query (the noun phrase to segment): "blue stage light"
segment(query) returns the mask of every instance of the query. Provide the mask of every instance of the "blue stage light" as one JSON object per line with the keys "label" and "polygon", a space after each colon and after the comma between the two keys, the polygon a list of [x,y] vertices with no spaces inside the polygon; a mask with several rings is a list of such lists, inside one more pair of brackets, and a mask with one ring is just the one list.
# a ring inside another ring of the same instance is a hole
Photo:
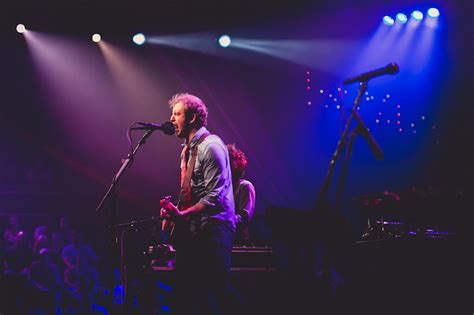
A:
{"label": "blue stage light", "polygon": [[423,19],[423,13],[421,11],[415,10],[417,11],[413,11],[412,14],[411,14],[414,20],[418,20],[418,21]]}
{"label": "blue stage light", "polygon": [[385,24],[390,26],[394,24],[394,20],[389,16],[384,16],[383,20],[384,24]]}
{"label": "blue stage light", "polygon": [[434,8],[430,8],[428,11],[428,16],[434,18],[440,17],[439,16],[440,14],[438,9]]}
{"label": "blue stage light", "polygon": [[399,22],[404,23],[408,22],[407,21],[407,17],[406,15],[402,13],[398,13],[396,16],[396,18]]}
{"label": "blue stage light", "polygon": [[229,46],[230,46],[231,42],[231,38],[227,35],[223,35],[219,37],[218,42],[221,47],[225,48]]}

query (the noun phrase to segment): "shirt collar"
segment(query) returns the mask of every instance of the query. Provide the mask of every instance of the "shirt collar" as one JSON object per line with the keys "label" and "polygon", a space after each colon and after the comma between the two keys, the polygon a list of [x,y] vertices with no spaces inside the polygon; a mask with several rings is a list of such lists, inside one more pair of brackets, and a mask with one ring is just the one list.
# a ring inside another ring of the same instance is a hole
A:
{"label": "shirt collar", "polygon": [[189,145],[185,139],[185,141],[183,145],[185,145],[188,144],[191,149],[193,147],[194,147],[197,142],[198,142],[202,135],[208,132],[206,128],[204,126],[200,128],[199,128],[192,139],[191,140],[189,143]]}

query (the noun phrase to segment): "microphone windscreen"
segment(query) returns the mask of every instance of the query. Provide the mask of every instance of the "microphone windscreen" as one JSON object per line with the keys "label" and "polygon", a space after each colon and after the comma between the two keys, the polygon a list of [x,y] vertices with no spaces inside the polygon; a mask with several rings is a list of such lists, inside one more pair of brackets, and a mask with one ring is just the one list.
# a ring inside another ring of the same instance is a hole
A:
{"label": "microphone windscreen", "polygon": [[174,125],[170,122],[166,122],[162,124],[163,130],[163,132],[168,135],[174,135],[175,133],[175,129]]}

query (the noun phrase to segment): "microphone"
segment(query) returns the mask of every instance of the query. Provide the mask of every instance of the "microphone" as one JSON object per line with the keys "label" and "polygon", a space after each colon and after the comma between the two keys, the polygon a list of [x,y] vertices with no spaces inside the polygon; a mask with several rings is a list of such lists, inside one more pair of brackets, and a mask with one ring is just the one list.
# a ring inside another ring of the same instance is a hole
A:
{"label": "microphone", "polygon": [[399,72],[399,66],[395,63],[391,63],[387,65],[387,66],[364,73],[361,74],[355,77],[343,81],[343,84],[348,84],[359,81],[367,81],[372,78],[386,74],[395,74]]}
{"label": "microphone", "polygon": [[160,130],[164,132],[165,134],[170,135],[174,135],[175,133],[175,129],[174,125],[170,122],[166,122],[162,124],[159,124],[147,122],[135,122],[140,125],[142,126],[140,127],[134,127],[130,129],[135,130]]}

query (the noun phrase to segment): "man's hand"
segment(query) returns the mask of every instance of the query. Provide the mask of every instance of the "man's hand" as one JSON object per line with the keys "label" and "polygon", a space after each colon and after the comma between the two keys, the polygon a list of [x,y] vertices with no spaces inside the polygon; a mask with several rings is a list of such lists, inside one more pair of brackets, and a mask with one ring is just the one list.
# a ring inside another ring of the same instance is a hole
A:
{"label": "man's hand", "polygon": [[239,214],[238,214],[235,216],[236,220],[236,224],[240,224],[242,221],[242,216]]}
{"label": "man's hand", "polygon": [[162,207],[160,210],[160,217],[166,219],[174,218],[175,217],[179,217],[183,215],[182,213],[173,203],[166,199],[162,199],[161,201],[160,199],[160,204]]}

